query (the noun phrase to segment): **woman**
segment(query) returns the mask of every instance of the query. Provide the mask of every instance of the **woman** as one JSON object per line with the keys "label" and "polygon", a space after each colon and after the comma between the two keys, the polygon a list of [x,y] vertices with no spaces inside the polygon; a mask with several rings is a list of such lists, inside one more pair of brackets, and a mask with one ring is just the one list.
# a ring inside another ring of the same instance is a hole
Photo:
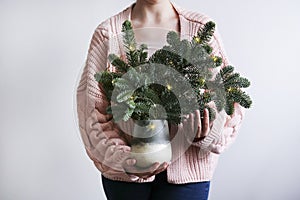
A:
{"label": "woman", "polygon": [[[205,109],[204,116],[200,116],[199,111],[189,115],[188,119],[176,129],[177,134],[189,134],[196,127],[196,136],[193,141],[188,140],[190,147],[185,151],[180,153],[180,157],[170,163],[156,163],[146,170],[142,171],[135,167],[136,160],[129,158],[130,149],[125,140],[119,136],[120,128],[112,120],[112,116],[106,113],[106,108],[109,104],[102,90],[94,79],[94,74],[107,68],[114,70],[107,58],[108,52],[114,52],[122,56],[122,43],[116,39],[116,35],[120,35],[122,23],[126,20],[130,20],[134,29],[139,30],[152,27],[179,32],[182,37],[186,35],[195,35],[198,29],[210,20],[207,16],[182,9],[167,0],[136,0],[136,2],[118,14],[101,23],[96,29],[93,35],[88,53],[86,64],[77,91],[77,104],[80,130],[86,149],[87,153],[102,174],[102,180],[105,193],[108,199],[144,199],[208,199],[209,186],[219,155],[235,138],[243,117],[244,112],[239,104],[235,104],[235,113],[230,116],[223,116],[223,120],[209,122],[208,111]],[[218,33],[216,31],[210,43],[214,50],[213,54],[223,58],[223,66],[228,64]],[[137,37],[141,37],[146,41],[150,41],[151,37],[145,33],[136,31]],[[210,124],[214,123],[212,130]]]}

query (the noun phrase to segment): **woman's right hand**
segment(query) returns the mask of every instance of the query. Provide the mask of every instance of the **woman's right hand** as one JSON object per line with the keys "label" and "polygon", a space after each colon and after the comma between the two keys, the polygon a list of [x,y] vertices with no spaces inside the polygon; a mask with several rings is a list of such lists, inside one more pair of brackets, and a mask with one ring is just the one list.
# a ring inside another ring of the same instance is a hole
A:
{"label": "woman's right hand", "polygon": [[136,160],[130,157],[131,155],[129,146],[125,149],[120,150],[112,145],[107,148],[105,159],[103,162],[101,162],[94,158],[91,152],[87,151],[87,152],[90,157],[94,162],[95,166],[101,171],[105,171],[105,172],[109,171],[112,173],[116,172],[117,173],[121,172],[125,172],[130,178],[132,181],[136,181],[140,178],[145,179],[157,174],[167,169],[168,165],[169,164],[165,162],[161,164],[158,163],[158,162],[147,168],[143,168],[143,169],[140,168],[135,166],[136,162]]}

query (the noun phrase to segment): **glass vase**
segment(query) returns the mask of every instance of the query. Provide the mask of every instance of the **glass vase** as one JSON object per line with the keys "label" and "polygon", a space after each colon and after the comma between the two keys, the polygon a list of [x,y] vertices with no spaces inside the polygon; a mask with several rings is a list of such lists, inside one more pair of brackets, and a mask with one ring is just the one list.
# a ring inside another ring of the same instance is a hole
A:
{"label": "glass vase", "polygon": [[171,161],[172,153],[170,140],[169,133],[169,129],[167,120],[136,120],[134,126],[131,142],[131,151],[132,157],[136,159],[136,166],[141,168],[145,168],[149,167],[155,163],[158,162],[158,163],[169,162]]}

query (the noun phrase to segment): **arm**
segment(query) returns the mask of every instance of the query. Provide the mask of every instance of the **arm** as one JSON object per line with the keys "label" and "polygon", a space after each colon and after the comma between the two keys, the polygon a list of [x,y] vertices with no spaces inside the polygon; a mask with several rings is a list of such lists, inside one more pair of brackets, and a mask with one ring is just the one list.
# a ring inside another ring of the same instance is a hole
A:
{"label": "arm", "polygon": [[119,124],[115,124],[112,119],[112,116],[106,113],[106,109],[109,104],[105,95],[103,88],[99,86],[94,77],[95,72],[103,71],[107,65],[108,34],[106,30],[100,26],[96,30],[92,38],[85,67],[77,90],[77,107],[80,131],[87,153],[90,158],[98,169],[105,176],[114,180],[133,181],[142,182],[152,180],[155,178],[152,176],[166,169],[168,163],[155,163],[147,169],[142,170],[135,168],[135,160],[130,158],[130,147],[126,144],[126,140],[119,135],[122,130],[128,130],[132,129],[132,124],[128,123]]}
{"label": "arm", "polygon": [[79,125],[81,136],[85,146],[88,155],[93,161],[98,169],[104,174],[121,174],[126,175],[122,166],[123,161],[127,158],[130,150],[130,147],[126,145],[125,141],[119,136],[119,130],[112,121],[112,117],[106,113],[106,108],[109,104],[102,89],[98,85],[98,84],[94,78],[95,73],[104,70],[107,66],[108,35],[106,30],[100,25],[94,32],[90,45],[85,65],[77,90],[77,108]]}
{"label": "arm", "polygon": [[[207,135],[204,132],[205,139],[198,141],[190,141],[191,145],[198,147],[204,150],[219,154],[225,149],[230,146],[231,143],[235,140],[243,118],[244,118],[245,111],[243,107],[242,107],[236,102],[234,106],[236,111],[230,116],[225,113],[218,113],[217,118],[213,123],[212,127]],[[213,47],[213,55],[218,56],[222,58],[223,62],[220,68],[226,67],[229,63],[225,52],[223,46],[219,32],[216,30],[214,34],[210,43],[210,46]]]}

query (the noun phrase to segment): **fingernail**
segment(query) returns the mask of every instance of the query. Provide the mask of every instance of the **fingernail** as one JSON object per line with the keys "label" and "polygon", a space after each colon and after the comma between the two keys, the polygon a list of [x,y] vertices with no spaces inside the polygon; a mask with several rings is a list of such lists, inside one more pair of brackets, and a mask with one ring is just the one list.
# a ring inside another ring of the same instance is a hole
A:
{"label": "fingernail", "polygon": [[132,159],[130,159],[125,162],[129,165],[134,165],[136,162],[136,160]]}

